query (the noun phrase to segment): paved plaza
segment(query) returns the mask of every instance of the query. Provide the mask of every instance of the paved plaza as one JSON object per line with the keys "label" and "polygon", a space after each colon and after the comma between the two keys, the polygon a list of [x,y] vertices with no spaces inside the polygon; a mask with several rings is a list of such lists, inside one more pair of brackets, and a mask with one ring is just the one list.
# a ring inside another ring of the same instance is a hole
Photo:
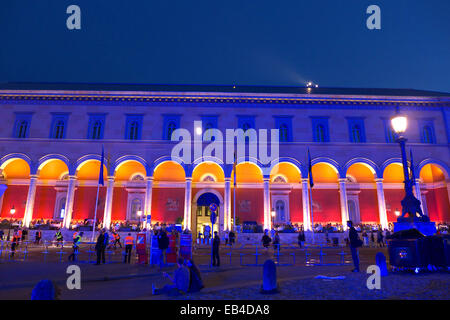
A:
{"label": "paved plaza", "polygon": [[[266,259],[273,258],[273,249],[265,250],[259,247],[258,262],[255,258],[255,246],[236,247],[232,252],[230,262],[229,247],[221,249],[221,266],[217,268],[209,267],[209,247],[203,246],[195,250],[194,258],[201,271],[205,286],[201,292],[178,297],[151,296],[151,284],[161,286],[167,283],[162,276],[162,272],[171,272],[175,266],[169,266],[161,269],[157,266],[140,265],[133,262],[129,265],[121,263],[123,253],[119,248],[107,255],[107,264],[98,266],[88,262],[90,245],[83,245],[77,264],[81,267],[82,286],[81,290],[68,290],[66,286],[66,269],[71,263],[66,261],[70,247],[64,248],[63,261],[59,262],[60,248],[49,247],[48,254],[43,254],[42,246],[29,248],[27,259],[23,262],[23,253],[18,253],[15,260],[8,260],[4,252],[0,265],[0,299],[29,299],[32,288],[41,279],[52,279],[61,290],[60,299],[190,299],[198,300],[213,299],[450,299],[449,287],[450,277],[448,273],[426,273],[422,274],[402,273],[391,273],[381,281],[381,290],[369,290],[366,285],[368,276],[365,272],[367,266],[375,263],[375,254],[380,251],[387,255],[387,248],[364,248],[360,249],[361,267],[362,273],[351,273],[352,266],[348,248],[328,248],[322,250],[322,266],[320,259],[320,249],[316,246],[306,250],[293,247],[283,247],[277,271],[280,293],[273,295],[261,295],[259,291],[262,281],[263,269],[261,265]],[[315,279],[317,275],[331,276],[345,276],[345,279],[332,280],[328,279]],[[91,254],[91,261],[95,260],[95,254]],[[342,266],[342,251],[345,255]]]}

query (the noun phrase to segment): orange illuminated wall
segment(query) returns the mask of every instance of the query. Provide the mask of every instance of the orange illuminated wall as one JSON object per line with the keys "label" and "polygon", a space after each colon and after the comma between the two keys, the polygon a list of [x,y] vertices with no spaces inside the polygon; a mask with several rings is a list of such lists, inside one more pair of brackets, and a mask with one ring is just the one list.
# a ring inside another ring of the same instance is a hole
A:
{"label": "orange illuminated wall", "polygon": [[[92,219],[94,218],[95,206],[97,187],[94,186],[90,187],[82,186],[76,188],[75,194],[73,210],[72,219],[77,220]],[[97,214],[97,221],[102,221],[103,219],[105,198],[106,194],[106,187],[100,187],[99,196],[99,201],[101,205],[98,207]]]}
{"label": "orange illuminated wall", "polygon": [[3,174],[8,180],[13,179],[29,179],[30,171],[28,164],[25,160],[21,159],[15,159],[11,161],[4,167]]}
{"label": "orange illuminated wall", "polygon": [[184,218],[184,204],[185,188],[152,188],[152,208],[151,213],[152,219],[152,223],[159,222],[171,223],[175,223],[178,217]]}
{"label": "orange illuminated wall", "polygon": [[[262,225],[264,222],[264,218],[263,189],[241,189],[237,188],[236,193],[236,218],[239,218],[241,224],[245,221],[256,221],[257,223]],[[245,204],[240,205],[241,201],[250,201],[249,211],[247,213]],[[233,204],[234,206],[233,197],[233,191],[232,189],[231,200],[232,204],[231,211],[233,217]]]}
{"label": "orange illuminated wall", "polygon": [[319,208],[314,207],[313,218],[314,223],[342,223],[340,208],[340,199],[339,194],[337,189],[313,189],[312,193],[313,203],[319,203]]}
{"label": "orange illuminated wall", "polygon": [[361,192],[358,194],[359,198],[360,216],[361,222],[366,223],[370,222],[379,223],[379,216],[378,205],[377,194],[376,190],[370,189],[361,189]]}
{"label": "orange illuminated wall", "polygon": [[[7,218],[22,219],[24,214],[26,203],[28,191],[28,186],[13,186],[9,185],[5,192],[3,196],[2,212],[1,214],[2,218]],[[10,210],[13,205],[16,210],[15,215],[11,216]]]}
{"label": "orange illuminated wall", "polygon": [[36,191],[35,202],[33,212],[33,220],[38,219],[53,219],[54,209],[56,197],[56,189],[52,186],[38,186]]}
{"label": "orange illuminated wall", "polygon": [[194,182],[198,182],[205,175],[210,174],[217,178],[216,182],[224,182],[224,175],[223,171],[219,165],[212,163],[210,163],[206,162],[199,165],[194,169],[192,176],[192,181]]}
{"label": "orange illuminated wall", "polygon": [[183,167],[179,164],[175,162],[170,161],[162,163],[158,166],[154,172],[154,181],[169,181],[176,182],[174,181],[180,182],[185,181],[185,173]]}
{"label": "orange illuminated wall", "polygon": [[113,202],[111,216],[111,221],[115,221],[119,220],[120,221],[126,220],[127,203],[128,199],[128,193],[125,188],[121,187],[114,187],[113,198]]}
{"label": "orange illuminated wall", "polygon": [[384,189],[386,207],[387,209],[387,214],[388,222],[395,222],[397,221],[397,217],[395,214],[395,210],[399,209],[400,213],[402,209],[401,204],[401,200],[404,198],[405,194],[404,190],[400,189]]}
{"label": "orange illuminated wall", "polygon": [[428,213],[431,221],[436,222],[450,222],[450,205],[449,205],[447,189],[445,187],[443,188],[430,189],[426,195],[426,200],[428,208]]}
{"label": "orange illuminated wall", "polygon": [[292,189],[292,190],[289,195],[289,201],[290,217],[292,224],[299,223],[303,223],[303,216],[302,195],[302,190],[300,189]]}

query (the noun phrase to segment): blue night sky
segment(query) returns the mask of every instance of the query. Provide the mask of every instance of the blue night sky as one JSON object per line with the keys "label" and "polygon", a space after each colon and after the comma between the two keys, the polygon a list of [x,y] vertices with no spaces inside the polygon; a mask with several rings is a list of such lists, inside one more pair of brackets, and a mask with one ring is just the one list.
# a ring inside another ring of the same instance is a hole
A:
{"label": "blue night sky", "polygon": [[[297,0],[293,1],[241,0],[45,0],[9,0],[0,2],[0,82],[58,82],[167,84],[270,85],[303,86],[307,80],[315,81],[322,87],[409,88],[450,92],[450,0]],[[81,7],[82,30],[72,32],[66,28],[66,7],[74,3]],[[366,29],[366,7],[374,3],[381,7],[382,30]]]}

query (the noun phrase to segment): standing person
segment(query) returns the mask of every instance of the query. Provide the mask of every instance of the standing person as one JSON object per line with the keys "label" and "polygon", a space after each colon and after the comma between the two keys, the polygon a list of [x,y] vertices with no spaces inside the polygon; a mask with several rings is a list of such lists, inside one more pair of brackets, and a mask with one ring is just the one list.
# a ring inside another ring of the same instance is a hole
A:
{"label": "standing person", "polygon": [[130,233],[129,232],[126,238],[125,236],[125,242],[124,240],[125,248],[125,252],[124,263],[130,263],[131,256],[132,250],[134,244],[134,240]]}
{"label": "standing person", "polygon": [[213,245],[212,254],[213,262],[213,266],[215,266],[219,267],[220,265],[219,246],[220,248],[220,239],[217,231],[214,231]]}
{"label": "standing person", "polygon": [[364,245],[366,247],[370,246],[369,245],[369,238],[367,232],[364,230],[362,234]]}
{"label": "standing person", "polygon": [[229,232],[227,231],[225,231],[225,236],[224,234],[225,241],[225,245],[228,245],[229,241]]}
{"label": "standing person", "polygon": [[25,242],[27,239],[28,231],[25,227],[22,232],[21,238],[22,242]]}
{"label": "standing person", "polygon": [[159,231],[158,240],[158,247],[160,251],[160,255],[159,260],[160,268],[166,265],[166,250],[168,249],[169,245],[169,239],[167,235],[165,230],[161,230]]}
{"label": "standing person", "polygon": [[280,248],[280,238],[277,230],[274,235],[273,242],[273,247],[275,251]]}
{"label": "standing person", "polygon": [[101,261],[104,265],[105,261],[105,246],[104,248],[105,240],[105,234],[104,229],[102,229],[97,239],[96,246],[95,244],[95,248],[97,255],[97,260],[96,265],[100,265]]}
{"label": "standing person", "polygon": [[354,263],[354,267],[356,267],[351,271],[354,272],[358,272],[360,271],[359,266],[359,256],[357,248],[361,246],[362,245],[362,241],[358,238],[358,235],[356,230],[353,226],[353,222],[351,221],[347,221],[347,225],[349,228],[349,236],[350,246],[352,257]]}
{"label": "standing person", "polygon": [[59,244],[63,245],[63,236],[60,230],[61,229],[58,229],[55,235],[56,242],[56,246],[59,247]]}
{"label": "standing person", "polygon": [[107,247],[108,247],[110,243],[109,242],[109,235],[106,229],[102,229],[104,230],[105,241],[104,239],[104,249],[105,251]]}
{"label": "standing person", "polygon": [[371,231],[371,240],[370,238],[371,242],[371,246],[375,246],[375,241],[373,229]]}
{"label": "standing person", "polygon": [[3,240],[4,234],[4,232],[1,228],[0,230],[0,240]]}
{"label": "standing person", "polygon": [[383,234],[381,228],[379,228],[377,232],[377,246],[382,247],[384,247],[384,239]]}
{"label": "standing person", "polygon": [[229,233],[229,242],[231,246],[235,243],[235,233],[231,230]]}
{"label": "standing person", "polygon": [[18,231],[16,227],[16,230],[14,230],[13,236],[11,244],[11,249],[10,247],[11,252],[11,256],[13,259],[15,252],[18,242],[19,237],[18,236]]}
{"label": "standing person", "polygon": [[301,230],[298,235],[298,244],[301,249],[302,247],[302,246],[305,240],[305,235],[303,230]]}
{"label": "standing person", "polygon": [[79,247],[81,243],[81,239],[84,233],[82,232],[78,233],[74,233],[73,244],[73,251],[71,255],[69,255],[68,260],[71,261],[75,261],[77,257],[75,256],[77,255],[79,251]]}
{"label": "standing person", "polygon": [[42,233],[39,229],[37,232],[36,230],[35,237],[35,244],[39,244],[41,240],[42,236]]}

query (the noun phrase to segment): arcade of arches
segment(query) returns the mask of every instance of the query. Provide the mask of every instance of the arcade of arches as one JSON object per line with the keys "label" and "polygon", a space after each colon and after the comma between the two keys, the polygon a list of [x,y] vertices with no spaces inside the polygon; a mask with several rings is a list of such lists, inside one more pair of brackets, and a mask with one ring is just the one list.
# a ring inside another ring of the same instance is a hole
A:
{"label": "arcade of arches", "polygon": [[[192,173],[187,176],[185,167],[173,161],[164,161],[154,166],[151,177],[142,163],[136,160],[126,160],[115,166],[113,173],[104,168],[104,186],[99,186],[99,203],[95,204],[100,161],[95,159],[81,161],[72,175],[65,161],[55,158],[42,161],[33,173],[28,161],[21,158],[2,159],[0,183],[8,187],[0,199],[1,219],[22,219],[26,226],[37,220],[61,220],[66,227],[87,219],[93,219],[96,205],[98,218],[107,228],[112,223],[128,221],[137,224],[140,212],[151,216],[152,222],[178,223],[182,222],[185,228],[199,230],[199,226],[209,221],[207,202],[215,202],[218,206],[218,230],[226,230],[232,227],[234,206],[239,222],[254,221],[266,228],[270,227],[271,223],[282,223],[303,224],[308,230],[312,223],[345,223],[349,218],[356,222],[380,224],[384,226],[396,220],[401,208],[400,202],[404,195],[402,165],[394,161],[383,168],[381,177],[377,177],[376,170],[367,163],[356,162],[347,167],[345,178],[340,178],[339,171],[331,162],[317,162],[313,166],[314,187],[312,191],[312,215],[309,208],[309,182],[293,162],[281,162],[272,168],[271,176],[263,176],[261,169],[255,163],[245,162],[236,165],[236,204],[233,197],[234,173],[230,169],[227,175],[222,166],[213,162],[203,162],[193,166]],[[417,169],[419,173],[414,188],[416,195],[422,202],[424,212],[435,222],[448,222],[450,209],[450,186],[449,173],[438,164],[430,162]],[[271,217],[271,211],[275,211],[275,217]],[[13,207],[16,213],[10,214]]]}

